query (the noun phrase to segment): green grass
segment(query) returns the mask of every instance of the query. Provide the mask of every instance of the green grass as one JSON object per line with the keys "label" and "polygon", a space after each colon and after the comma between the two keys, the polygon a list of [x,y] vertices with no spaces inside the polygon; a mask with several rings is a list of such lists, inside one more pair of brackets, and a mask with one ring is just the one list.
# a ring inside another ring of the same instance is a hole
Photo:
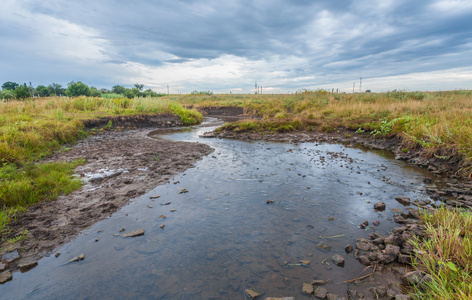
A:
{"label": "green grass", "polygon": [[414,266],[418,268],[425,268],[432,278],[432,282],[424,289],[416,288],[413,293],[417,299],[472,299],[472,214],[468,211],[455,210],[451,211],[445,208],[440,208],[433,214],[424,214],[422,218],[426,227],[426,233],[427,237],[423,240],[417,238],[412,241],[413,246],[422,254],[417,256]]}
{"label": "green grass", "polygon": [[[38,201],[55,199],[61,192],[66,194],[80,186],[80,181],[72,176],[73,169],[83,161],[78,161],[70,163],[39,163],[41,159],[62,148],[64,144],[72,143],[90,134],[84,130],[82,121],[107,116],[145,114],[173,114],[179,116],[184,124],[195,124],[201,121],[202,116],[198,111],[186,109],[174,101],[160,98],[105,98],[83,97],[71,98],[61,97],[21,101],[0,102],[0,232],[2,237],[8,230],[8,222],[26,207]],[[110,129],[112,123],[104,127]]]}

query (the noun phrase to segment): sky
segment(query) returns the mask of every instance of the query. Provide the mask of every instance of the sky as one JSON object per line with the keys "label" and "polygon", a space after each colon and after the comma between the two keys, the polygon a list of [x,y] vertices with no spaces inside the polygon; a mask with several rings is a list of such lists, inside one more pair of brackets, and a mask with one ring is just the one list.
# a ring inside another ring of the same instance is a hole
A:
{"label": "sky", "polygon": [[178,93],[188,93],[195,90],[219,93],[254,93],[255,83],[266,93],[291,93],[301,90],[333,89],[341,92],[366,91],[379,92],[393,90],[424,91],[472,89],[472,1],[468,0],[285,0],[205,0],[138,0],[2,0],[0,11],[0,84],[7,81],[32,83],[33,86],[57,83],[65,86],[72,81],[79,81],[98,88],[110,88],[117,84],[129,87],[139,83],[158,92]]}

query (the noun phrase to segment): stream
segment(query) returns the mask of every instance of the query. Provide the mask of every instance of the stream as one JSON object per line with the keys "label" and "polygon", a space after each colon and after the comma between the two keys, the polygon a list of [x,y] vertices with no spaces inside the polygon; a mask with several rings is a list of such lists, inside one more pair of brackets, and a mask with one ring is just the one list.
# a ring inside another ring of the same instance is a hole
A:
{"label": "stream", "polygon": [[[351,254],[345,254],[344,247],[348,244],[355,245],[356,238],[367,238],[367,233],[375,231],[385,235],[398,225],[391,220],[391,208],[404,209],[393,197],[404,196],[414,199],[428,199],[423,182],[424,171],[393,159],[392,153],[344,146],[339,144],[248,142],[235,140],[198,138],[203,132],[210,131],[223,123],[218,119],[206,118],[200,126],[176,130],[156,130],[149,135],[154,138],[206,143],[216,150],[196,163],[194,167],[173,178],[171,182],[157,187],[147,194],[131,200],[129,204],[109,218],[97,223],[57,250],[61,255],[57,257],[53,254],[40,260],[37,267],[26,273],[15,273],[13,281],[0,286],[0,299],[250,299],[244,294],[245,288],[261,292],[262,297],[294,297],[298,299],[313,299],[302,292],[302,285],[317,279],[330,280],[325,286],[328,291],[345,297],[350,284],[339,283],[355,278],[364,268]],[[118,235],[142,228],[146,231],[143,236],[126,238]],[[336,266],[331,259],[335,253],[345,257],[344,267]],[[362,230],[358,225],[365,221],[377,220],[381,224]],[[374,212],[373,205],[380,201],[386,202],[387,208],[385,212]],[[71,263],[67,262],[80,254],[86,255],[84,260]]]}

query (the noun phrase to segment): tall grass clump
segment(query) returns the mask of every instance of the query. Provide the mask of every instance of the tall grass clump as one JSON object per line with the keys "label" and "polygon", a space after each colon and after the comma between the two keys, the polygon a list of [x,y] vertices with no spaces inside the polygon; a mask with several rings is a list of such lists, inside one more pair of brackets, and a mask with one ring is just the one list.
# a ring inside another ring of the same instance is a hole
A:
{"label": "tall grass clump", "polygon": [[426,230],[426,237],[422,240],[416,238],[411,241],[419,254],[414,262],[414,266],[421,269],[425,269],[432,279],[426,286],[415,288],[414,293],[417,299],[472,299],[472,214],[468,211],[462,211],[457,209],[452,211],[445,208],[439,208],[434,214],[424,214],[422,217]]}

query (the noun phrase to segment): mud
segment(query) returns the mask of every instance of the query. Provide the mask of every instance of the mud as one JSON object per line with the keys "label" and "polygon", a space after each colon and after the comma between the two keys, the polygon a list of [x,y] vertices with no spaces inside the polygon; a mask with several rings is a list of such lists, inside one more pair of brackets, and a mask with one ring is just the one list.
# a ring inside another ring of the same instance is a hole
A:
{"label": "mud", "polygon": [[69,150],[54,154],[45,161],[70,161],[82,158],[86,159],[86,163],[76,168],[76,173],[84,183],[81,188],[67,195],[61,195],[54,201],[40,202],[30,207],[9,224],[12,232],[4,238],[13,238],[28,230],[26,237],[13,245],[3,245],[0,257],[13,250],[17,250],[21,257],[7,264],[7,269],[15,270],[22,264],[49,254],[60,245],[71,240],[82,230],[107,217],[118,210],[132,199],[149,191],[159,185],[168,182],[174,175],[192,167],[197,160],[213,151],[209,146],[203,144],[151,139],[147,136],[149,132],[161,127],[181,126],[180,121],[174,117],[166,115],[164,116],[143,116],[107,118],[84,122],[86,128],[105,126],[111,121],[115,127],[146,127],[139,130],[113,131],[104,131],[79,142]]}

